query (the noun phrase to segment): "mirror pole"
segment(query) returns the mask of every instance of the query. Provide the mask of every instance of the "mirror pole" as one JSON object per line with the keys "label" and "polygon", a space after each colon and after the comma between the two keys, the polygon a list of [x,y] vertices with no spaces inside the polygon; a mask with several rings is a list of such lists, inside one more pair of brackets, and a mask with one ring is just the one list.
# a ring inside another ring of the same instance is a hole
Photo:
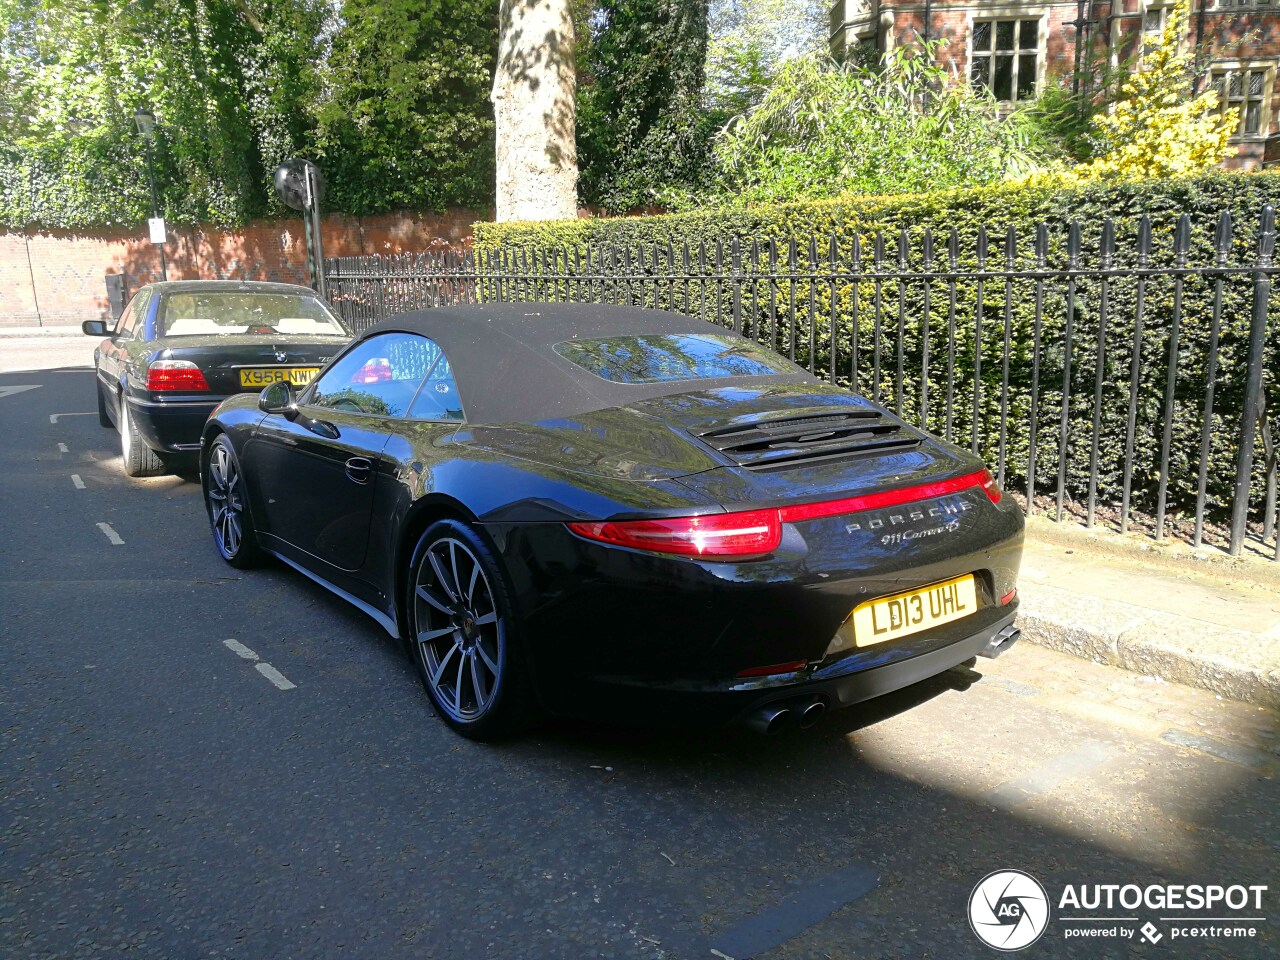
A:
{"label": "mirror pole", "polygon": [[307,184],[308,213],[311,227],[314,287],[321,299],[327,299],[324,271],[324,260],[318,185],[316,181],[317,169],[314,164],[307,163],[305,169]]}

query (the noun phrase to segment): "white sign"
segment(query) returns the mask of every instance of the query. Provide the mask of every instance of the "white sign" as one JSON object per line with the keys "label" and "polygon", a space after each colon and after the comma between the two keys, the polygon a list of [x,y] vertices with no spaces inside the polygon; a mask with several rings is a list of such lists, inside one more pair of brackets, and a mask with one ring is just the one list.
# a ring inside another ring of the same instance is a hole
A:
{"label": "white sign", "polygon": [[150,242],[157,245],[162,245],[167,242],[165,221],[163,217],[157,217],[148,219],[150,238]]}

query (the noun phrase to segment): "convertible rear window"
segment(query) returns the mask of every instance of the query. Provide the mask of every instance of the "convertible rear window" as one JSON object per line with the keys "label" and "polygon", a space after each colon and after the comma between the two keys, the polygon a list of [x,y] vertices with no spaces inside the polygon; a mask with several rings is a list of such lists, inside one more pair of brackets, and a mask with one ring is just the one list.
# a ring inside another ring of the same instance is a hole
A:
{"label": "convertible rear window", "polygon": [[784,374],[792,374],[798,371],[796,366],[759,344],[742,338],[715,334],[671,334],[661,335],[567,340],[554,345],[555,352],[585,370],[608,381],[632,384]]}
{"label": "convertible rear window", "polygon": [[318,298],[303,294],[230,291],[171,292],[163,300],[161,315],[157,318],[158,336],[257,335],[267,337],[294,335],[346,336],[346,332]]}

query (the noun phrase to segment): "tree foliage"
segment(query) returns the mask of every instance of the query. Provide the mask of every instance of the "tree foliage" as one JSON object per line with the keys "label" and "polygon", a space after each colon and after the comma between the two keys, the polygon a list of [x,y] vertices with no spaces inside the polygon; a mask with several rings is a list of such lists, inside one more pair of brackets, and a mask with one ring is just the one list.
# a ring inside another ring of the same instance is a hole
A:
{"label": "tree foliage", "polygon": [[68,227],[136,222],[151,212],[142,143],[133,126],[133,110],[145,105],[160,118],[154,156],[163,212],[176,219],[239,222],[270,208],[267,176],[272,165],[296,148],[308,125],[295,106],[307,97],[312,79],[307,64],[328,9],[323,0],[272,3],[267,0],[176,0],[166,3],[123,0],[5,0],[0,6],[0,68],[5,149],[0,161],[0,220]]}
{"label": "tree foliage", "polygon": [[154,165],[162,212],[175,222],[233,224],[284,211],[271,194],[270,171],[289,155],[319,159],[329,182],[328,207],[345,212],[366,213],[398,207],[439,208],[453,204],[487,205],[492,199],[493,142],[489,87],[496,42],[496,2],[484,0],[344,0],[340,8],[328,0],[0,0],[0,222],[70,228],[135,224],[152,212],[142,140],[134,129],[133,112],[144,105],[157,116]]}
{"label": "tree foliage", "polygon": [[816,56],[798,57],[784,64],[762,102],[735,121],[719,140],[716,151],[725,199],[733,201],[781,201],[830,197],[845,193],[880,194],[908,193],[995,182],[1034,167],[1033,147],[1017,114],[1005,118],[991,94],[949,82],[946,72],[934,64],[934,43],[919,56],[900,50],[887,55],[878,69]]}
{"label": "tree foliage", "polygon": [[1219,97],[1212,87],[1194,96],[1193,53],[1179,51],[1189,12],[1190,0],[1179,0],[1170,13],[1162,36],[1145,52],[1141,68],[1126,80],[1111,111],[1098,113],[1092,120],[1099,147],[1097,157],[1073,172],[1081,179],[1140,179],[1185,176],[1203,172],[1235,153],[1228,142],[1240,118],[1235,108],[1219,111]]}
{"label": "tree foliage", "polygon": [[700,188],[706,176],[714,123],[702,110],[707,34],[707,0],[598,0],[587,21],[591,31],[581,66],[578,105],[578,149],[582,176],[580,196],[587,202],[615,211],[667,204]]}
{"label": "tree foliage", "polygon": [[709,33],[706,60],[706,80],[705,99],[708,108],[729,117],[745,112],[761,101],[783,65],[795,56],[820,55],[827,51],[827,15],[829,4],[820,0],[711,0],[708,13]]}
{"label": "tree foliage", "polygon": [[330,54],[321,70],[322,95],[314,107],[316,148],[330,185],[330,204],[352,214],[367,214],[395,208],[442,208],[453,204],[486,206],[492,202],[494,157],[493,112],[489,100],[497,43],[497,4],[491,0],[345,0]]}

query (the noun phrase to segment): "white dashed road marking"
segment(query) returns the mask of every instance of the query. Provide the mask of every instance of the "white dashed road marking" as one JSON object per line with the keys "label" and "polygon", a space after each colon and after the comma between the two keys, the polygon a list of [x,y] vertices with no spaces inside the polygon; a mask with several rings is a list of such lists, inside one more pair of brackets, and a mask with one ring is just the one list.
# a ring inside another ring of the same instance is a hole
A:
{"label": "white dashed road marking", "polygon": [[223,641],[224,645],[241,657],[248,660],[255,661],[259,660],[258,655],[252,650],[235,639],[228,639]]}
{"label": "white dashed road marking", "polygon": [[60,453],[68,453],[69,449],[65,443],[58,443],[58,448]]}
{"label": "white dashed road marking", "polygon": [[84,490],[87,487],[81,477],[77,474],[71,474],[71,480],[76,489]]}
{"label": "white dashed road marking", "polygon": [[296,685],[290,681],[274,667],[268,663],[262,662],[256,652],[234,639],[227,639],[222,642],[226,647],[242,658],[254,662],[256,670],[277,688],[281,690],[287,690],[296,689]]}
{"label": "white dashed road marking", "polygon": [[281,674],[278,670],[268,663],[260,662],[255,665],[256,670],[271,682],[275,686],[281,690],[286,690],[295,689],[296,685],[291,682]]}
{"label": "white dashed road marking", "polygon": [[109,540],[112,545],[124,545],[125,542],[113,528],[107,523],[98,521],[97,526]]}
{"label": "white dashed road marking", "polygon": [[72,412],[68,413],[57,413],[49,415],[50,424],[57,424],[60,417],[75,416],[89,416],[95,414],[92,412]]}

